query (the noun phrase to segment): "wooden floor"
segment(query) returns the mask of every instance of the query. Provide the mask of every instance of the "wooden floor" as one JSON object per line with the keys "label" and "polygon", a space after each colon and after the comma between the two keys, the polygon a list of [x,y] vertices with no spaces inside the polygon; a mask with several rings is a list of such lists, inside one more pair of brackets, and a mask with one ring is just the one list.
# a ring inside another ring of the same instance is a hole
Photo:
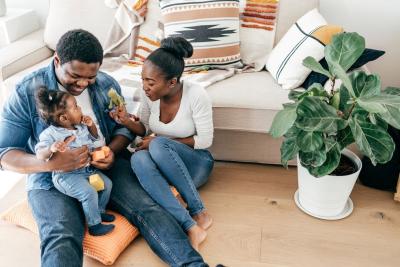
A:
{"label": "wooden floor", "polygon": [[[351,197],[355,207],[351,217],[337,221],[326,221],[313,218],[301,212],[294,203],[293,195],[297,187],[296,169],[284,170],[283,167],[251,164],[222,163],[218,162],[210,180],[200,191],[202,197],[215,222],[208,232],[208,238],[201,247],[201,253],[210,266],[215,266],[218,262],[230,267],[293,266],[347,266],[371,266],[378,267],[389,266],[398,267],[400,263],[400,204],[393,201],[393,194],[371,189],[357,184]],[[119,258],[114,266],[152,267],[165,266],[153,253],[141,237],[129,247]],[[94,262],[85,256],[85,264]]]}
{"label": "wooden floor", "polygon": [[[201,253],[206,261],[213,267],[218,263],[231,267],[298,266],[304,267],[321,266],[347,267],[352,266],[372,267],[400,266],[400,204],[393,201],[393,194],[368,188],[357,184],[351,197],[356,208],[348,218],[337,221],[325,221],[313,218],[300,211],[294,203],[293,195],[297,188],[296,168],[286,170],[278,166],[250,164],[224,163],[218,162],[209,181],[199,192],[215,221],[208,233],[208,237],[201,247]],[[23,228],[21,231],[13,231],[13,237],[0,238],[0,267],[40,266],[38,237]],[[137,238],[121,255],[113,266],[124,267],[157,267],[166,266],[150,249],[142,238]],[[9,230],[16,227],[0,221],[0,237],[9,235]],[[85,256],[84,266],[104,266]],[[0,210],[11,205],[3,199],[0,203]],[[14,196],[24,192],[10,192]],[[20,185],[18,190],[24,190]],[[25,251],[20,257],[16,256]]]}

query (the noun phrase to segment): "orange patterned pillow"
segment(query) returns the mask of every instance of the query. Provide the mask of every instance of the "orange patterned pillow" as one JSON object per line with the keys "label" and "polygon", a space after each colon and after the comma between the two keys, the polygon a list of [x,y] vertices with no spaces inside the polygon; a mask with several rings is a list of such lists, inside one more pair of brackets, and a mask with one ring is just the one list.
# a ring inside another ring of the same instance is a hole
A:
{"label": "orange patterned pillow", "polygon": [[[99,261],[105,265],[112,265],[121,253],[139,234],[138,229],[130,224],[129,221],[119,214],[110,211],[116,218],[113,224],[115,224],[115,229],[109,234],[102,236],[92,236],[88,234],[88,230],[86,228],[83,243],[83,250],[84,254]],[[12,207],[1,215],[2,219],[11,223],[18,225],[38,234],[38,228],[30,210],[27,200],[25,199]]]}
{"label": "orange patterned pillow", "polygon": [[[115,222],[112,222],[115,226],[114,230],[109,234],[102,236],[90,236],[86,227],[83,243],[83,250],[84,254],[99,261],[105,265],[112,265],[125,248],[139,235],[138,229],[131,224],[129,222],[124,216],[112,211],[106,211],[116,216]],[[30,209],[28,201],[24,199],[0,215],[0,218],[11,223],[18,225],[38,234],[38,228]],[[180,195],[176,189],[171,186],[171,190],[174,195],[180,201],[182,205],[185,205]]]}

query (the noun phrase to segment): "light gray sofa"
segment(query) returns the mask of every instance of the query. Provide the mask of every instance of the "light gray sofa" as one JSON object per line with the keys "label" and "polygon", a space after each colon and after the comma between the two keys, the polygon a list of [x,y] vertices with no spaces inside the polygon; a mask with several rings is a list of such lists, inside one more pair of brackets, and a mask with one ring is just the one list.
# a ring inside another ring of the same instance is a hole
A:
{"label": "light gray sofa", "polygon": [[[216,160],[221,160],[275,164],[280,164],[280,153],[279,149],[281,140],[273,139],[268,133],[273,117],[282,108],[281,104],[288,101],[287,91],[282,90],[269,73],[265,71],[260,72],[240,74],[212,85],[207,90],[213,102],[215,137],[212,152]],[[0,80],[2,77],[7,88],[6,95],[13,90],[16,83],[24,76],[32,71],[49,63],[53,54],[53,50],[58,39],[65,31],[75,28],[83,28],[93,32],[103,44],[113,17],[113,11],[105,7],[102,0],[50,0],[50,7],[48,19],[45,28],[26,36],[6,47],[0,50]],[[39,240],[20,228],[0,222],[0,266],[37,266],[39,262]],[[281,0],[275,43],[279,40],[296,20],[308,11],[318,6],[318,0]],[[8,195],[0,201],[0,212],[4,211],[9,206],[25,196],[22,180]],[[88,261],[86,265],[93,266],[93,261]]]}
{"label": "light gray sofa", "polygon": [[[281,140],[272,139],[267,133],[272,122],[273,117],[281,108],[281,104],[287,101],[287,91],[282,90],[267,71],[240,74],[212,85],[207,90],[213,102],[215,129],[215,137],[212,149],[213,154],[217,160],[222,160],[279,164],[280,160],[279,148]],[[96,35],[104,45],[105,40],[113,18],[113,10],[108,8],[100,0],[50,0],[50,10],[45,28],[31,34],[8,46],[0,51],[0,77],[4,79],[8,94],[23,76],[35,69],[48,64],[58,39],[65,31],[75,28],[87,29]],[[318,6],[318,0],[281,0],[280,5],[275,44],[280,39],[294,22],[309,10]]]}

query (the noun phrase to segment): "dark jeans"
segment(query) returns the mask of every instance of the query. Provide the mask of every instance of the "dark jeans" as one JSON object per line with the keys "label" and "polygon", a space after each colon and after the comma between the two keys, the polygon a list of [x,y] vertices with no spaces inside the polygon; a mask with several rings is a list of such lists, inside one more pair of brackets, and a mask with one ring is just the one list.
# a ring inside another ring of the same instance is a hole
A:
{"label": "dark jeans", "polygon": [[[110,201],[108,207],[124,216],[133,224],[138,227],[140,232],[155,253],[170,266],[207,266],[200,255],[191,246],[186,234],[172,216],[152,200],[140,185],[130,166],[129,160],[117,159],[111,171],[103,172],[112,179],[113,185]],[[78,201],[61,193],[54,188],[50,190],[32,190],[28,192],[28,197],[34,216],[39,228],[41,243],[41,258],[42,266],[54,267],[59,266],[82,266],[83,258],[82,242],[84,233],[84,217],[81,205]]]}

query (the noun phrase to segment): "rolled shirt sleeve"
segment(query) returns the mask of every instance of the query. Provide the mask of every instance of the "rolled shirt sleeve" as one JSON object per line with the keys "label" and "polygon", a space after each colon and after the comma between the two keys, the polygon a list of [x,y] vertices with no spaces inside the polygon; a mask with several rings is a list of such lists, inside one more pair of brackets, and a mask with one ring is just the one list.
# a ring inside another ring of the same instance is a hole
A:
{"label": "rolled shirt sleeve", "polygon": [[19,150],[26,151],[26,145],[28,141],[32,134],[31,119],[29,113],[29,107],[26,95],[23,92],[20,88],[16,88],[10,96],[10,98],[6,102],[0,115],[0,167],[2,170],[1,163],[2,158],[5,154],[12,150]]}
{"label": "rolled shirt sleeve", "polygon": [[194,149],[204,149],[208,148],[212,145],[214,132],[212,112],[212,103],[206,91],[204,90],[200,90],[197,98],[192,102],[193,118],[196,130],[196,134],[193,136],[194,140]]}

